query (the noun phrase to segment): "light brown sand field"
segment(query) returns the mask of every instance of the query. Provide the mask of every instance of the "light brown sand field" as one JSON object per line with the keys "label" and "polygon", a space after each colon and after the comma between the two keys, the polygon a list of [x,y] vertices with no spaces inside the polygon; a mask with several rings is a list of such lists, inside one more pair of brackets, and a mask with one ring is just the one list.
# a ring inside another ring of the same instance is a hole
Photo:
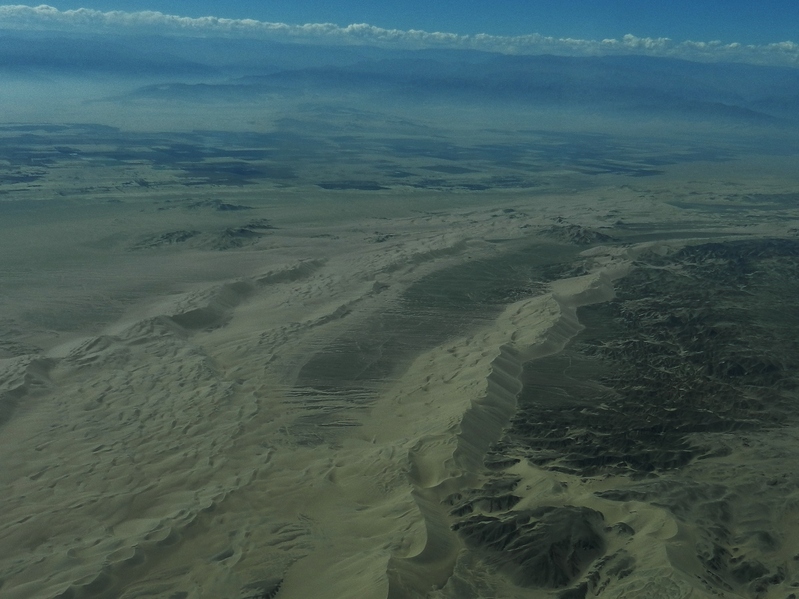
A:
{"label": "light brown sand field", "polygon": [[[725,504],[732,515],[689,514],[689,500],[660,501],[656,487],[619,496],[634,485],[620,472],[586,475],[521,459],[499,468],[513,482],[514,505],[502,505],[503,493],[487,490],[499,467],[487,468],[485,459],[515,416],[526,365],[560,354],[584,328],[577,310],[613,300],[616,286],[647,255],[669,256],[683,247],[715,240],[794,238],[799,214],[792,204],[770,211],[747,207],[733,213],[714,210],[757,193],[796,193],[792,182],[774,176],[758,180],[721,172],[736,197],[718,198],[721,180],[697,182],[678,169],[634,186],[607,179],[561,192],[322,191],[317,188],[180,186],[169,171],[96,167],[88,190],[81,165],[62,163],[28,192],[11,183],[0,198],[2,266],[0,384],[0,591],[2,598],[243,598],[581,597],[580,592],[607,598],[786,597],[799,582],[799,486],[785,461],[798,452],[792,423],[773,432],[754,430],[743,439],[727,431],[729,452],[693,461],[683,471],[696,485],[696,504]],[[458,519],[465,514],[539,520],[553,538],[537,537],[569,579],[528,573],[555,567],[547,562],[505,562],[464,532],[477,521]],[[716,543],[718,552],[753,551],[754,573],[719,574],[716,581],[702,553],[701,520],[716,517],[737,529]],[[574,509],[565,534],[561,520],[547,520],[540,509]],[[689,197],[699,209],[667,202]],[[772,576],[761,592],[751,585]],[[468,499],[468,512],[454,510]]]}

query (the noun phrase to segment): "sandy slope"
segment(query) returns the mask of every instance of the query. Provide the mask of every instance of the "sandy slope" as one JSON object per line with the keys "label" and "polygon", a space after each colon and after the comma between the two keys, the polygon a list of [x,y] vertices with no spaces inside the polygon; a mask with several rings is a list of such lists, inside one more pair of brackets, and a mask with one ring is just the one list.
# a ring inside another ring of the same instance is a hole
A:
{"label": "sandy slope", "polygon": [[[408,478],[408,450],[426,434],[417,421],[401,431],[375,422],[356,428],[327,423],[320,438],[312,427],[296,425],[317,399],[293,388],[298,371],[313,352],[362,319],[384,307],[413,280],[464,254],[497,251],[478,240],[498,228],[488,212],[475,216],[416,218],[390,224],[398,240],[375,246],[368,223],[326,232],[327,238],[313,240],[294,233],[273,246],[266,268],[255,269],[252,251],[232,258],[248,263],[252,273],[225,283],[183,283],[184,291],[134,303],[122,319],[89,336],[69,335],[69,341],[41,353],[3,359],[4,426],[0,438],[3,525],[0,533],[3,597],[265,596],[286,576],[284,595],[303,596],[303,584],[325,589],[319,596],[349,596],[359,584],[364,596],[386,595],[386,565],[393,555],[411,553],[420,542],[421,521]],[[368,412],[335,405],[349,398],[320,399],[321,409],[340,413],[348,423],[365,419]],[[378,406],[390,401],[373,388],[368,404]],[[126,266],[142,259],[126,250],[118,252]],[[449,406],[451,423],[457,422],[460,406]],[[188,265],[201,256],[189,251],[182,264]],[[180,263],[170,254],[164,257],[173,268]]]}
{"label": "sandy slope", "polygon": [[[488,209],[324,225],[323,221],[275,234],[208,267],[206,282],[198,275],[126,303],[123,316],[83,335],[77,331],[40,352],[8,357],[0,361],[2,393],[0,532],[0,594],[11,599],[35,598],[202,597],[259,598],[424,597],[434,589],[443,597],[457,596],[458,577],[480,578],[482,565],[466,561],[462,539],[452,531],[445,501],[482,482],[482,457],[513,413],[523,362],[559,351],[579,329],[575,307],[612,298],[612,281],[626,272],[633,250],[594,250],[583,257],[590,274],[557,281],[548,292],[508,304],[500,313],[407,356],[383,379],[349,380],[339,389],[312,384],[312,358],[335,350],[340,339],[360,334],[367,343],[374,317],[397,309],[400,296],[416,281],[452,265],[502,254],[504,244],[485,241],[532,237],[556,221],[565,206],[543,201],[522,215]],[[636,543],[675,537],[678,528],[665,510],[598,500],[591,485],[562,488],[559,476],[520,463],[516,468],[532,506],[538,493],[602,510],[609,524],[626,523],[637,529]],[[675,571],[661,544],[641,548],[641,574],[607,590],[607,596],[687,597],[692,589]],[[212,253],[197,249],[162,254],[168,268],[188,267]],[[601,222],[589,198],[576,198],[573,222],[590,225]],[[116,252],[121,265],[147,259],[129,245]],[[533,596],[508,582],[503,596]],[[235,277],[222,275],[236,263]]]}

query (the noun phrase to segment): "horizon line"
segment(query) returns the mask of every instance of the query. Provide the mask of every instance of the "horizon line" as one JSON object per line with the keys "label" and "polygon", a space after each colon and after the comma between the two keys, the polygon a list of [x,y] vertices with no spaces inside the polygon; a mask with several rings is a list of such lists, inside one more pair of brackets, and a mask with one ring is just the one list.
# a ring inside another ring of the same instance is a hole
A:
{"label": "horizon line", "polygon": [[548,36],[537,33],[509,36],[482,33],[468,34],[435,31],[388,29],[363,23],[355,23],[344,26],[328,23],[293,24],[211,16],[187,17],[154,11],[102,11],[86,8],[62,10],[43,4],[38,6],[18,5],[0,5],[0,28],[24,31],[60,31],[80,33],[119,33],[121,29],[133,34],[156,33],[197,37],[234,37],[244,39],[276,40],[297,43],[338,45],[367,45],[399,49],[433,49],[472,50],[515,55],[550,54],[573,56],[588,56],[630,54],[677,58],[699,62],[740,62],[770,66],[799,67],[799,44],[789,40],[765,44],[726,43],[717,40],[705,41],[686,40],[677,42],[668,37],[650,38],[627,34],[619,39],[609,38],[598,40]]}

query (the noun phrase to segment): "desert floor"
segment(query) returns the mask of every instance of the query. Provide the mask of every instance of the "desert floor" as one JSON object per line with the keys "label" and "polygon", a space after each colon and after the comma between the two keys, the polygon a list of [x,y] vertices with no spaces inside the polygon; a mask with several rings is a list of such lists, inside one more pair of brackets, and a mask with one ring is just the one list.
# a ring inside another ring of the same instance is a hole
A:
{"label": "desert floor", "polygon": [[[512,156],[504,166],[482,164],[496,147],[465,154],[439,144],[421,157],[412,137],[394,138],[387,159],[372,139],[337,165],[314,160],[317,145],[300,136],[268,139],[203,135],[124,134],[107,128],[32,126],[2,129],[4,155],[0,200],[0,594],[6,598],[481,598],[790,597],[799,584],[799,346],[799,176],[795,156],[682,154],[665,161],[619,147],[612,158],[583,155],[540,160],[525,170]],[[281,150],[281,161],[255,150],[270,143]]]}

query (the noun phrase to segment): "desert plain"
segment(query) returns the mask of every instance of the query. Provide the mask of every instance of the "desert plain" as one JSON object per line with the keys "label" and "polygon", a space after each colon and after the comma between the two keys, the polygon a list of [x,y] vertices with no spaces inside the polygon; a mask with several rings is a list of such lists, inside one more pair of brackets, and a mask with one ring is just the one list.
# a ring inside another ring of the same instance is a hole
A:
{"label": "desert plain", "polygon": [[425,123],[355,110],[327,111],[324,124],[310,110],[271,127],[161,132],[138,126],[24,122],[0,127],[0,596],[10,599],[159,598],[301,599],[310,598],[636,598],[795,597],[799,586],[799,345],[799,163],[789,135],[757,146],[732,133],[698,145],[690,135],[668,138],[528,128],[509,123],[463,133],[432,118]]}

